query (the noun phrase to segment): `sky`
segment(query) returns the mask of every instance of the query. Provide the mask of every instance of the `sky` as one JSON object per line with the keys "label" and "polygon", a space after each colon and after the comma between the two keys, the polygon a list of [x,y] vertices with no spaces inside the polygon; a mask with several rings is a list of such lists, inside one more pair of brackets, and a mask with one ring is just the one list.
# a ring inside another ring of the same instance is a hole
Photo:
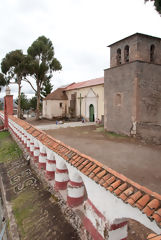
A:
{"label": "sky", "polygon": [[[62,70],[58,72],[54,73],[52,80],[55,89],[62,85],[74,82],[84,81],[104,76],[104,69],[109,68],[110,56],[108,45],[137,32],[159,37],[161,37],[160,27],[161,18],[155,10],[153,6],[153,2],[149,2],[144,5],[144,0],[6,0],[1,2],[0,7],[0,20],[1,24],[0,33],[0,62],[8,52],[18,49],[22,49],[25,54],[29,46],[40,36],[44,35],[52,41],[54,47],[55,57],[62,63]],[[22,83],[22,90],[28,97],[32,97],[34,93],[31,87],[26,83]],[[11,93],[17,98],[17,84],[11,84]],[[2,98],[5,93],[4,87],[0,95]]]}

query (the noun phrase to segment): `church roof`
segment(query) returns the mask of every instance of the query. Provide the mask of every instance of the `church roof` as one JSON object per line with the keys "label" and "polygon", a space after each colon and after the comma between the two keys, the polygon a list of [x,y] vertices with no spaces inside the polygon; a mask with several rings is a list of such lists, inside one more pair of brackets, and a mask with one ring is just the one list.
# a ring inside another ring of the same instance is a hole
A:
{"label": "church roof", "polygon": [[51,93],[47,95],[47,97],[43,99],[46,100],[68,100],[68,98],[64,90],[64,88],[59,88],[57,89]]}
{"label": "church roof", "polygon": [[72,84],[68,86],[64,89],[65,91],[77,89],[82,88],[93,86],[97,85],[104,84],[104,77],[100,77],[102,78],[98,78],[94,79],[81,82],[75,83]]}
{"label": "church roof", "polygon": [[161,39],[161,38],[149,35],[141,33],[135,33],[131,35],[122,39],[115,42],[107,46],[110,47],[120,42],[133,37],[137,35],[148,38],[156,39],[160,41]]}

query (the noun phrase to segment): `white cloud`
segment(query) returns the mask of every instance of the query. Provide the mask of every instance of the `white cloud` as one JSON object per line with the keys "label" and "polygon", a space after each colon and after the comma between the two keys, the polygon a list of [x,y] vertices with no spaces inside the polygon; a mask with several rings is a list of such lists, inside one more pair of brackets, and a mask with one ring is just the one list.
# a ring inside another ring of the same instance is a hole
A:
{"label": "white cloud", "polygon": [[[37,37],[44,35],[52,40],[55,50],[55,56],[62,62],[63,70],[59,73],[55,73],[52,81],[54,88],[67,83],[81,81],[101,76],[103,76],[103,69],[109,67],[109,50],[106,46],[135,32],[139,32],[160,37],[160,31],[157,24],[161,21],[160,17],[154,9],[152,2],[144,4],[144,0],[122,0],[120,1],[98,0],[25,0],[6,0],[1,2],[0,9],[1,13],[0,18],[1,23],[0,40],[0,60],[10,51],[17,49],[22,49],[25,53],[28,48]],[[29,95],[33,93],[30,86],[23,83],[22,91]],[[17,90],[16,86],[10,86],[14,96],[17,96]]]}

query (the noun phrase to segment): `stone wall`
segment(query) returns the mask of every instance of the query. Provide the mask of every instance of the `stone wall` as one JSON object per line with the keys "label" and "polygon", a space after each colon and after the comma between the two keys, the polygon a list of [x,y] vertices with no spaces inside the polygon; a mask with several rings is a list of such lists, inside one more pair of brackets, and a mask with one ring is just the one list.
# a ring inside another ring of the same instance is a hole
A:
{"label": "stone wall", "polygon": [[131,36],[121,40],[115,43],[110,46],[110,67],[118,66],[117,65],[116,57],[117,55],[117,49],[120,48],[121,50],[121,64],[126,64],[124,58],[124,49],[127,44],[129,47],[129,62],[132,62],[137,60],[141,61],[150,62],[150,48],[152,44],[155,46],[154,55],[154,63],[157,64],[161,64],[161,39],[141,34],[135,34]]}
{"label": "stone wall", "polygon": [[141,138],[145,140],[147,142],[152,143],[161,144],[161,66],[159,65],[142,62],[138,62],[137,64],[138,74],[138,86],[137,115],[137,121],[136,136]]}
{"label": "stone wall", "polygon": [[157,65],[152,63],[148,63],[139,61],[134,61],[136,62],[129,63],[105,70],[105,81],[104,85],[105,91],[105,129],[109,131],[127,135],[129,135],[132,133],[134,125],[136,125],[135,133],[137,137],[142,138],[149,142],[161,144],[161,135],[159,131],[158,134],[156,129],[161,128],[161,65]]}
{"label": "stone wall", "polygon": [[138,62],[137,64],[138,84],[138,118],[139,122],[150,123],[156,124],[157,125],[161,125],[161,65],[157,65],[143,62]]}
{"label": "stone wall", "polygon": [[138,63],[134,62],[105,70],[104,79],[104,91],[105,100],[104,98],[105,106],[105,110],[104,125],[105,129],[109,131],[127,135],[130,135],[130,133],[133,123],[136,119],[136,96],[137,74],[137,64]]}

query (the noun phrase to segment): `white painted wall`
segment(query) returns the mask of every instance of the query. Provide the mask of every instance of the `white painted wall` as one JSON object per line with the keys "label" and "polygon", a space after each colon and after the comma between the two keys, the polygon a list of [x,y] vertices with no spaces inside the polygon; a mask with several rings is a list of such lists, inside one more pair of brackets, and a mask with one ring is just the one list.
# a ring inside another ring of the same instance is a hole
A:
{"label": "white painted wall", "polygon": [[[63,169],[67,167],[69,173],[68,177],[67,175],[63,176],[63,180],[66,181],[71,178],[75,179],[75,181],[79,181],[83,180],[85,187],[87,192],[88,198],[92,203],[105,218],[107,220],[102,222],[100,218],[92,209],[88,208],[85,213],[86,215],[94,225],[97,229],[100,234],[103,236],[103,233],[106,221],[110,225],[119,223],[123,220],[128,219],[133,219],[139,222],[156,233],[161,235],[161,229],[157,225],[155,221],[150,221],[150,219],[137,208],[130,205],[126,203],[104,188],[78,170],[77,168],[71,165],[64,159],[54,152],[54,154],[56,161],[56,165],[58,169]],[[120,233],[124,236],[126,232],[126,228],[122,227],[120,231],[118,230],[111,232],[111,239],[119,240]],[[19,125],[11,121],[9,121],[10,126],[19,128]],[[39,144],[44,147],[45,147],[47,152],[50,151],[41,143]],[[4,117],[2,113],[0,113],[0,117],[3,119]],[[62,181],[62,178],[58,180],[56,175],[56,181]],[[99,223],[99,227],[97,228],[97,220]],[[27,132],[24,130],[25,134]]]}
{"label": "white painted wall", "polygon": [[[64,117],[67,110],[67,100],[43,100],[43,117],[48,119],[52,119],[54,117]],[[62,103],[62,107],[60,107],[60,103]]]}

